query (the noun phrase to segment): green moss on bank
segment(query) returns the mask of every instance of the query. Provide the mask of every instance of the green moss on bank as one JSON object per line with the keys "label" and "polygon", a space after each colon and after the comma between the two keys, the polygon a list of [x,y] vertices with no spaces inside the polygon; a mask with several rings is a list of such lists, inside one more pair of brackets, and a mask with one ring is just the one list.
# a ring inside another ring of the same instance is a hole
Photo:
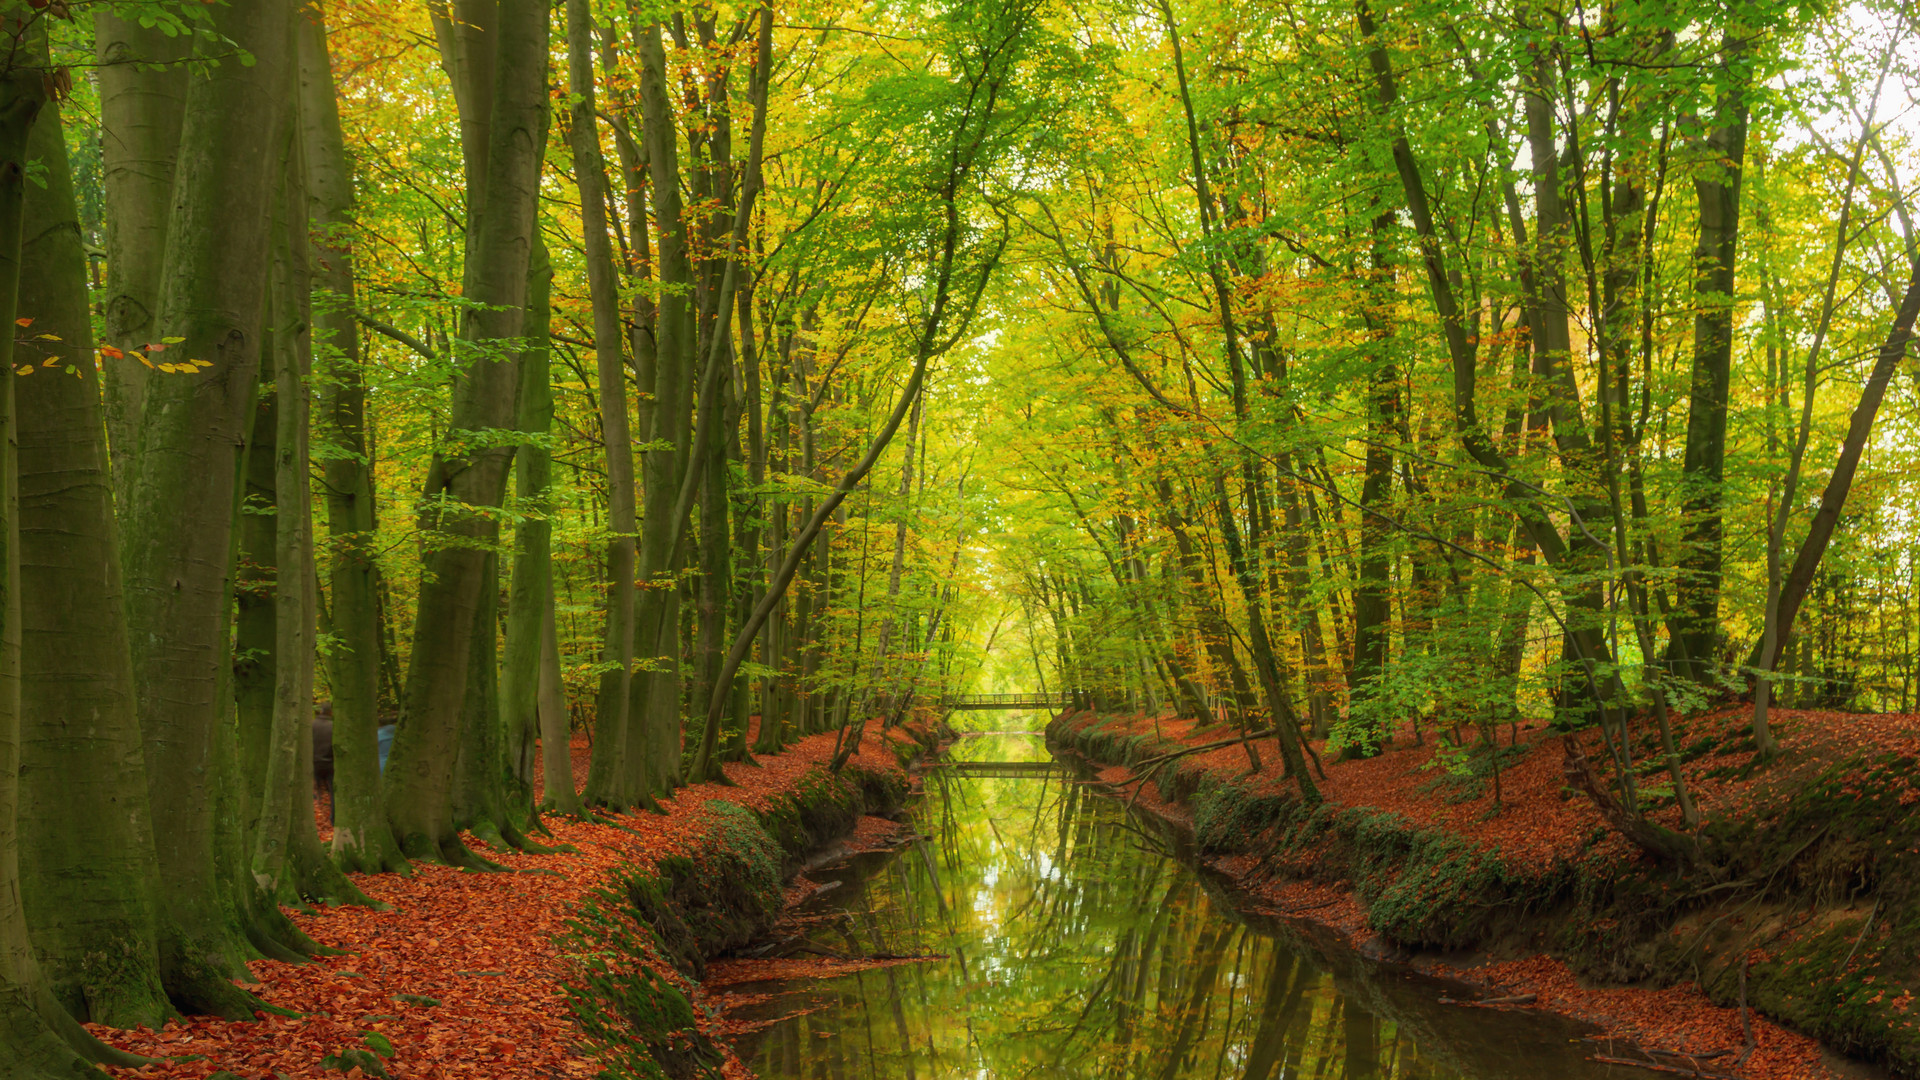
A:
{"label": "green moss on bank", "polygon": [[570,973],[565,985],[579,1029],[600,1060],[605,1080],[678,1080],[717,1075],[722,1051],[698,1029],[693,1005],[675,983],[650,965],[663,962],[694,982],[703,976],[705,959],[748,944],[771,928],[783,905],[782,882],[813,851],[850,830],[865,813],[894,810],[904,802],[908,788],[904,774],[847,767],[837,778],[816,767],[759,813],[725,800],[712,800],[688,854],[659,857],[650,869],[629,868],[596,892],[570,922],[560,951]]}
{"label": "green moss on bank", "polygon": [[[1920,811],[1920,761],[1876,751],[1842,751],[1812,775],[1786,775],[1752,807],[1707,822],[1699,832],[1712,872],[1687,876],[1599,844],[1609,833],[1601,827],[1575,852],[1548,868],[1521,868],[1443,829],[1417,826],[1397,814],[1325,803],[1310,811],[1289,794],[1263,793],[1186,760],[1154,776],[1162,796],[1189,805],[1197,849],[1204,854],[1255,854],[1286,875],[1352,886],[1370,926],[1389,942],[1406,948],[1499,950],[1510,940],[1531,951],[1543,943],[1583,975],[1603,982],[1669,985],[1694,980],[1720,1005],[1737,1004],[1744,967],[1747,999],[1756,1010],[1839,1051],[1888,1066],[1900,1076],[1920,1078]],[[1049,742],[1103,765],[1131,765],[1178,746],[1147,733],[1128,732],[1123,721],[1080,714],[1057,719],[1048,729]]]}

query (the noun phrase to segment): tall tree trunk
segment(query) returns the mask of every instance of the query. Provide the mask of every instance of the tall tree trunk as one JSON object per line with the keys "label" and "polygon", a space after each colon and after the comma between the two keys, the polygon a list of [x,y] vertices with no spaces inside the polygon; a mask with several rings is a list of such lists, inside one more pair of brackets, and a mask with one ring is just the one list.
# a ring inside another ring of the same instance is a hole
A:
{"label": "tall tree trunk", "polygon": [[[12,1057],[12,1071],[27,1079],[99,1076],[61,1035],[61,1026],[78,1029],[50,993],[38,969],[22,904],[16,828],[19,799],[22,616],[19,502],[15,464],[19,435],[15,425],[15,335],[7,332],[0,341],[0,1044]],[[29,134],[45,98],[45,72],[21,65],[0,73],[0,314],[11,327],[17,314]]]}
{"label": "tall tree trunk", "polygon": [[296,28],[300,83],[301,142],[305,167],[309,225],[319,249],[314,278],[322,297],[313,310],[314,339],[323,356],[319,429],[333,450],[323,461],[329,536],[329,626],[334,643],[327,657],[333,728],[333,854],[343,869],[363,872],[404,871],[408,866],[388,825],[381,799],[377,728],[382,653],[375,546],[375,500],[365,412],[366,393],[359,327],[355,318],[352,173],[345,152],[325,27],[317,8],[304,13]]}
{"label": "tall tree trunk", "polygon": [[[514,555],[506,632],[506,651],[501,691],[510,765],[530,786],[532,745],[536,736],[545,751],[543,804],[574,816],[581,810],[573,784],[567,748],[569,719],[561,700],[556,708],[553,696],[559,692],[557,646],[552,640],[553,613],[551,455],[543,446],[531,440],[520,448],[514,462],[516,499],[523,511],[515,528]],[[544,242],[536,241],[527,299],[526,351],[522,353],[517,429],[537,439],[549,435],[553,417],[547,338],[552,272]],[[565,771],[556,773],[552,762],[556,754]],[[549,727],[558,711],[558,730]],[[553,677],[547,674],[552,651]]]}
{"label": "tall tree trunk", "polygon": [[269,222],[288,84],[290,4],[282,0],[216,9],[215,26],[255,58],[252,66],[225,61],[193,74],[188,87],[159,308],[162,331],[181,340],[170,354],[205,366],[153,379],[144,397],[138,462],[126,515],[124,541],[129,622],[162,895],[161,971],[169,996],[182,1010],[250,1019],[256,1001],[230,982],[251,952],[237,932],[216,869],[216,795],[226,783],[216,742],[229,652],[227,610],[232,597],[231,558],[237,475],[248,432],[262,341],[263,283],[267,279]]}
{"label": "tall tree trunk", "polygon": [[[1394,215],[1380,215],[1373,219],[1368,303],[1365,314],[1371,354],[1368,378],[1368,442],[1365,448],[1360,507],[1360,550],[1353,605],[1354,635],[1351,691],[1361,702],[1386,671],[1392,626],[1388,591],[1392,559],[1391,540],[1393,532],[1386,519],[1393,485],[1393,457],[1391,446],[1401,426],[1400,374],[1392,353],[1393,339],[1388,252],[1385,233],[1393,225]],[[1369,743],[1354,747],[1361,753],[1371,753],[1375,747]]]}
{"label": "tall tree trunk", "polygon": [[561,813],[577,816],[582,812],[572,765],[570,719],[562,678],[557,642],[552,584],[549,578],[545,610],[538,694],[544,789],[543,804]]}
{"label": "tall tree trunk", "polygon": [[[1306,802],[1317,803],[1321,798],[1305,767],[1297,722],[1283,689],[1276,655],[1265,625],[1264,598],[1260,592],[1259,538],[1256,534],[1252,551],[1242,548],[1223,480],[1217,480],[1215,501],[1232,566],[1247,605],[1250,642],[1256,669],[1266,696],[1277,741],[1288,773],[1294,778]],[[1195,110],[1192,101],[1178,28],[1170,0],[1161,0],[1160,5],[1169,37],[1183,113],[1203,241],[1212,238],[1214,208]],[[1223,335],[1223,351],[1229,371],[1235,420],[1242,424],[1249,419],[1247,383],[1227,267],[1218,256],[1211,256],[1207,264]],[[1240,466],[1248,484],[1248,496],[1257,505],[1259,476],[1250,452],[1242,450]],[[1259,768],[1259,759],[1251,741],[1245,744],[1253,768]]]}
{"label": "tall tree trunk", "polygon": [[672,575],[680,562],[676,541],[684,521],[676,520],[680,490],[691,466],[695,334],[689,301],[694,279],[687,243],[687,226],[680,191],[679,147],[672,102],[667,93],[665,64],[660,25],[650,23],[639,35],[644,150],[648,160],[656,225],[660,295],[654,339],[653,425],[643,467],[645,508],[639,539],[639,576],[646,584],[636,603],[635,658],[646,670],[632,681],[626,749],[628,790],[617,792],[620,800],[630,802],[679,786],[681,774],[680,588]]}
{"label": "tall tree trunk", "polygon": [[163,267],[188,85],[187,37],[167,35],[159,26],[144,27],[112,5],[101,5],[94,16],[100,107],[107,279],[104,306],[106,341],[126,354],[104,365],[105,408],[115,503],[123,522],[127,517],[149,369],[135,359],[141,346],[161,339],[159,319]]}
{"label": "tall tree trunk", "polygon": [[[307,242],[311,232],[302,123],[289,132],[288,158],[274,230],[274,269],[270,309],[276,399],[282,404],[274,442],[275,540],[275,657],[288,660],[275,666],[272,728],[275,746],[263,775],[266,798],[252,853],[251,875],[263,896],[272,900],[300,898],[378,906],[342,873],[321,842],[314,817],[312,749],[314,678],[319,601],[310,480],[313,258]],[[302,947],[317,952],[319,947],[293,931]],[[301,36],[304,18],[293,29]]]}
{"label": "tall tree trunk", "polygon": [[311,785],[310,777],[294,777],[299,740],[311,744],[315,615],[310,604],[311,519],[308,481],[305,299],[306,275],[292,265],[295,255],[287,235],[297,225],[303,242],[306,234],[304,186],[298,183],[297,152],[288,168],[290,182],[281,189],[296,196],[282,201],[270,310],[276,430],[271,457],[275,499],[273,521],[273,632],[275,640],[271,719],[263,769],[247,777],[259,777],[263,789],[251,853],[250,874],[265,896],[277,897],[287,877],[293,782]]}
{"label": "tall tree trunk", "polygon": [[[759,732],[752,748],[755,753],[774,753],[783,747],[792,701],[788,671],[792,639],[788,600],[783,596],[768,619],[761,646],[761,661],[770,671],[763,679],[759,702]],[[786,398],[794,333],[787,332],[778,351],[769,353],[771,387],[766,400],[767,425],[774,431],[759,434],[749,481],[756,492],[763,492],[770,471],[776,467],[775,452],[768,444],[769,436],[778,449],[777,467],[782,473],[790,470],[791,429]],[[764,528],[764,549],[756,576],[759,582],[752,602],[764,594],[766,581],[777,567],[774,562],[785,550],[789,510],[785,501],[762,493],[757,497]],[[752,613],[749,607],[742,615],[741,622]]]}
{"label": "tall tree trunk", "polygon": [[585,794],[590,802],[621,807],[614,780],[625,768],[624,751],[634,650],[635,479],[626,379],[623,367],[619,285],[608,230],[608,185],[598,126],[592,49],[593,27],[588,0],[566,0],[569,79],[574,98],[569,134],[580,201],[585,257],[593,320],[598,398],[607,469],[608,514],[606,614],[596,706],[594,753]]}
{"label": "tall tree trunk", "polygon": [[507,792],[508,764],[500,689],[500,577],[498,552],[488,552],[469,644],[466,687],[462,703],[450,803],[455,830],[470,831],[491,849],[502,851],[529,843],[518,827],[525,807],[512,805]]}
{"label": "tall tree trunk", "polygon": [[[404,854],[465,864],[471,860],[453,824],[452,787],[475,626],[498,524],[488,509],[502,503],[512,448],[487,445],[480,433],[513,427],[518,374],[512,353],[500,355],[521,332],[546,124],[547,5],[537,0],[499,0],[489,96],[484,188],[470,204],[464,294],[475,305],[463,311],[460,360],[468,366],[456,385],[449,423],[453,435],[432,463],[423,494],[431,511],[433,531],[447,535],[425,554],[407,685],[406,723],[398,730],[383,782],[387,814]],[[475,50],[467,50],[461,63],[477,63]]]}
{"label": "tall tree trunk", "polygon": [[77,1019],[121,1027],[158,1026],[173,1013],[159,982],[154,853],[133,681],[111,480],[93,353],[86,261],[58,105],[43,107],[27,151],[46,166],[43,183],[25,188],[26,219],[33,223],[20,255],[19,314],[34,320],[28,335],[53,334],[58,341],[34,341],[14,357],[34,375],[17,379],[22,718],[19,783],[20,851],[28,870],[20,887],[41,967],[56,998]]}
{"label": "tall tree trunk", "polygon": [[1794,623],[1836,529],[1888,384],[1914,341],[1916,319],[1920,317],[1920,252],[1908,251],[1912,273],[1856,407],[1852,411],[1836,464],[1823,491],[1819,504],[1780,591],[1773,655],[1759,657],[1759,665],[1772,670],[1791,641]]}
{"label": "tall tree trunk", "polygon": [[1707,679],[1720,642],[1719,606],[1723,560],[1722,493],[1731,366],[1742,177],[1749,111],[1744,66],[1745,43],[1730,33],[1723,37],[1719,78],[1725,81],[1716,110],[1715,127],[1705,146],[1713,160],[1694,182],[1699,210],[1694,260],[1694,343],[1684,458],[1686,541],[1677,564],[1684,654],[1696,680]]}

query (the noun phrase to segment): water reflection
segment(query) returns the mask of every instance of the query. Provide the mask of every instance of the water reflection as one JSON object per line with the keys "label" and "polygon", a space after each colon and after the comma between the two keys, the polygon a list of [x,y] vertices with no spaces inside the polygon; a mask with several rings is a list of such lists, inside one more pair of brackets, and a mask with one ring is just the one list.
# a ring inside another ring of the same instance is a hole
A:
{"label": "water reflection", "polygon": [[[933,837],[893,855],[866,856],[814,872],[815,880],[845,882],[809,908],[814,949],[859,955],[945,952],[945,961],[876,970],[833,980],[743,986],[731,1017],[769,1022],[740,1042],[742,1054],[761,1077],[903,1080],[979,1077],[1248,1078],[1569,1078],[1649,1076],[1589,1062],[1569,1026],[1534,1014],[1483,1012],[1442,1005],[1438,986],[1337,951],[1327,956],[1281,928],[1256,929],[1243,923],[1114,800],[1090,793],[1063,769],[1046,769],[1047,752],[1039,736],[1000,734],[962,740],[950,755],[957,767],[930,770],[917,821]],[[979,763],[1032,763],[1026,768],[994,768]]]}

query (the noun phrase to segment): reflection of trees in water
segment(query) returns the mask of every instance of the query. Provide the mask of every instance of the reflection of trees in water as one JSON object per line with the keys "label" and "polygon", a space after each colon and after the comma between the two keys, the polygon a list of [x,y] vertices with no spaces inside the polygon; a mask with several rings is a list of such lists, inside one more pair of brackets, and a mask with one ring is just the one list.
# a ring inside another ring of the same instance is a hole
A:
{"label": "reflection of trees in water", "polygon": [[[779,1011],[818,1006],[819,1011],[781,1024],[760,1043],[754,1068],[768,1078],[907,1080],[964,1076],[1256,1080],[1397,1080],[1432,1077],[1605,1076],[1566,1047],[1566,1032],[1555,1027],[1530,1042],[1513,1033],[1540,1018],[1462,1011],[1439,1004],[1434,990],[1350,956],[1327,959],[1292,934],[1253,931],[1218,907],[1203,884],[1110,799],[1092,795],[1069,777],[1018,779],[955,777],[936,769],[916,817],[933,839],[872,865],[833,895],[842,915],[812,936],[820,944],[856,953],[939,951],[952,962],[871,971],[795,993]],[[964,751],[988,760],[1015,759],[1005,739],[963,742]]]}

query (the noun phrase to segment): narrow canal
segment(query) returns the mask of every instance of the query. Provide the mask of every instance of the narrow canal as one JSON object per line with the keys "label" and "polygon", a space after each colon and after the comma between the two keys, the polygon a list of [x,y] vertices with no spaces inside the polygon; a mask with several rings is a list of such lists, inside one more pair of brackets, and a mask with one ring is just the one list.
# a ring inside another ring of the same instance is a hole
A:
{"label": "narrow canal", "polygon": [[1442,984],[1369,961],[1340,946],[1322,947],[1289,927],[1250,925],[1168,850],[1151,825],[1083,785],[1068,767],[1055,765],[1038,733],[963,737],[929,776],[914,819],[928,839],[891,853],[862,855],[812,871],[814,881],[840,883],[802,909],[818,949],[848,955],[945,953],[945,960],[872,970],[838,979],[738,985],[731,1018],[765,1023],[740,1042],[740,1053],[760,1076],[772,1080],[904,1080],[1048,1077],[1380,1080],[1423,1077],[1516,1080],[1651,1077],[1651,1072],[1593,1064],[1578,1028],[1545,1015],[1448,1006]]}

